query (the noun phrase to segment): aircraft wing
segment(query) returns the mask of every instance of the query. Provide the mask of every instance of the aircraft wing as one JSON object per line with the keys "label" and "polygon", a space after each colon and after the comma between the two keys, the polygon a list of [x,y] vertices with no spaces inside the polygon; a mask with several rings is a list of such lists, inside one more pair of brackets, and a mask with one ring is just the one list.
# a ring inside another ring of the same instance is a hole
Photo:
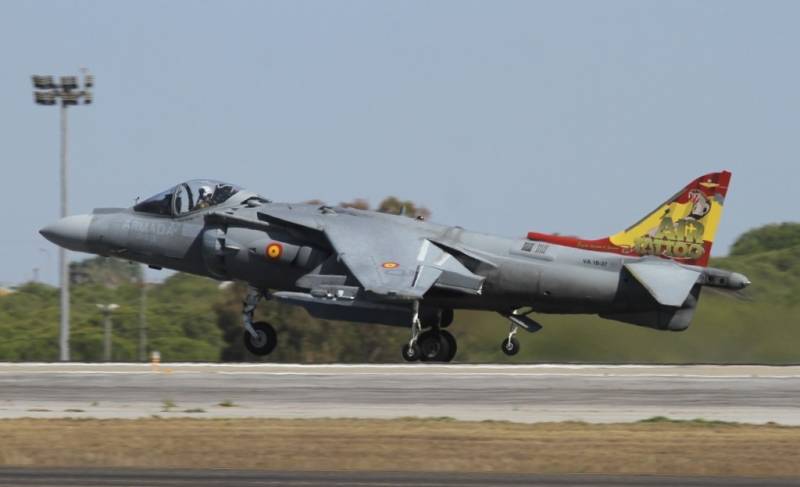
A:
{"label": "aircraft wing", "polygon": [[480,293],[484,278],[473,274],[452,255],[420,234],[405,226],[374,219],[339,215],[346,218],[346,222],[341,220],[335,224],[324,224],[324,233],[342,261],[366,291],[389,298],[402,299],[420,299],[432,286],[472,294]]}
{"label": "aircraft wing", "polygon": [[657,259],[647,259],[642,261],[627,263],[623,265],[650,293],[658,303],[667,306],[681,307],[696,283],[701,272],[686,268],[667,260]]}

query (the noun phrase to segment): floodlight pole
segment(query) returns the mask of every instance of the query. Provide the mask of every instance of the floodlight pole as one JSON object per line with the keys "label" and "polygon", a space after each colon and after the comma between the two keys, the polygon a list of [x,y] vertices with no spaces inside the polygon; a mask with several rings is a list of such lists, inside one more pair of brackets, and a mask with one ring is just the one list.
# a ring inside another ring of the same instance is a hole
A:
{"label": "floodlight pole", "polygon": [[[64,247],[59,246],[60,288],[60,318],[59,339],[60,361],[66,362],[70,360],[70,349],[69,345],[70,333],[70,296],[69,265],[67,252]],[[67,105],[62,103],[60,109],[60,130],[61,134],[60,151],[60,215],[62,219],[68,215],[67,180],[68,170],[67,163],[67,140],[68,128]]]}
{"label": "floodlight pole", "polygon": [[[67,158],[68,140],[68,126],[67,109],[69,105],[77,105],[80,99],[86,104],[92,103],[92,93],[88,90],[94,86],[94,76],[87,73],[86,69],[82,69],[84,77],[83,82],[83,90],[79,90],[77,76],[62,76],[59,84],[54,77],[37,75],[32,76],[34,88],[35,103],[43,105],[51,105],[60,104],[60,214],[61,218],[68,216],[68,162]],[[59,357],[61,361],[70,361],[69,341],[70,335],[70,297],[69,266],[67,250],[59,246],[60,313],[59,338]]]}
{"label": "floodlight pole", "polygon": [[111,337],[112,333],[111,312],[104,312],[104,362],[111,362]]}
{"label": "floodlight pole", "polygon": [[145,277],[145,266],[141,264],[140,287],[141,285],[140,293],[139,326],[139,360],[143,362],[147,361],[147,322],[146,318],[147,294],[147,283]]}

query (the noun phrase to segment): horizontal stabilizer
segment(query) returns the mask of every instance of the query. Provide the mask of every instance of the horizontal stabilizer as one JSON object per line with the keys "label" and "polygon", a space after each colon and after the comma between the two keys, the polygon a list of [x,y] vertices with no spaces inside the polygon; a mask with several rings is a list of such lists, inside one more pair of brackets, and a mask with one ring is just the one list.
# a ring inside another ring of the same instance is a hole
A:
{"label": "horizontal stabilizer", "polygon": [[681,307],[691,291],[701,272],[685,268],[671,261],[660,259],[649,259],[636,262],[627,263],[623,266],[648,290],[658,303],[666,306]]}

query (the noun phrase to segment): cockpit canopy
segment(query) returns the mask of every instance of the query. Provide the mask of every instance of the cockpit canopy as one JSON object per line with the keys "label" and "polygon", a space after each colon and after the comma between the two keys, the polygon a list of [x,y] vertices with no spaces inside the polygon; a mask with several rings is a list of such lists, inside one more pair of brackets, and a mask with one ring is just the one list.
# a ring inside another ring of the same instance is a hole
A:
{"label": "cockpit canopy", "polygon": [[242,189],[238,186],[213,180],[192,180],[177,185],[137,204],[133,207],[134,211],[167,216],[177,216],[218,205],[226,201]]}

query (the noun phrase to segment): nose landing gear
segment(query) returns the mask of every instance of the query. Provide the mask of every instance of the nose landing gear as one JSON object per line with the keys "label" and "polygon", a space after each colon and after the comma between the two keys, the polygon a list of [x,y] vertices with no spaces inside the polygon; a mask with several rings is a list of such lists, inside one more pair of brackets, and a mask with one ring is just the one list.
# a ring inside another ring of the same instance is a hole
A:
{"label": "nose landing gear", "polygon": [[252,321],[255,310],[259,302],[265,295],[262,291],[251,286],[243,304],[243,319],[245,331],[243,336],[244,344],[248,351],[255,355],[263,356],[267,355],[273,351],[277,344],[277,336],[273,327],[268,323],[263,321],[257,322]]}
{"label": "nose landing gear", "polygon": [[268,322],[258,322],[251,324],[255,334],[248,332],[244,334],[244,344],[248,351],[255,355],[263,356],[267,355],[273,351],[277,344],[277,336],[273,327]]}

